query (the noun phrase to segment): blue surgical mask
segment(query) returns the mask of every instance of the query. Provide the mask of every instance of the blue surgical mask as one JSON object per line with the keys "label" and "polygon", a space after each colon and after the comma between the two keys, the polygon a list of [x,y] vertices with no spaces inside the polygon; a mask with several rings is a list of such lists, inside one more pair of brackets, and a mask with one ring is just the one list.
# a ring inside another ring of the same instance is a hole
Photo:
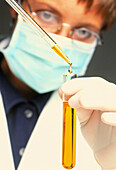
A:
{"label": "blue surgical mask", "polygon": [[[67,72],[68,72],[69,66],[69,65],[50,48],[42,38],[37,35],[30,26],[21,19],[19,18],[14,32],[10,43],[8,47],[1,52],[3,52],[11,70],[15,75],[29,86],[36,91],[40,93],[43,93],[55,90],[59,88],[63,82],[63,80],[62,75]],[[65,37],[50,33],[52,34],[49,34],[61,47],[70,59],[72,62],[72,68],[73,72],[77,73],[78,76],[83,75],[84,75],[87,68],[88,64],[90,61],[94,51],[95,50],[96,42],[92,44],[87,44],[73,40],[70,39]]]}

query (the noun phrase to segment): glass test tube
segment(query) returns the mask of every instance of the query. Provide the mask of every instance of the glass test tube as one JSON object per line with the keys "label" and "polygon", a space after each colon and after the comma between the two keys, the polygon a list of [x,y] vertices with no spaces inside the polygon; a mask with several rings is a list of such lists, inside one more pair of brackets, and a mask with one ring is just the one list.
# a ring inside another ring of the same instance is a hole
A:
{"label": "glass test tube", "polygon": [[[65,98],[65,96],[63,96],[63,136],[62,141],[63,139],[62,144],[62,164],[64,168],[68,169],[72,169],[76,164],[76,110],[75,108],[71,108],[68,104],[68,102]],[[73,78],[76,78],[77,76],[76,74],[72,73],[67,73],[63,75],[64,82],[65,82]]]}

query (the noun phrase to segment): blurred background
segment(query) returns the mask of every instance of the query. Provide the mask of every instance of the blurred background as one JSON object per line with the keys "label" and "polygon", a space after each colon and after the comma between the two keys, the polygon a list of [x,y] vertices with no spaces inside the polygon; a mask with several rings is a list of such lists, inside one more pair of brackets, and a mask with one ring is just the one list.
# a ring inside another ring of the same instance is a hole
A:
{"label": "blurred background", "polygon": [[[102,46],[98,46],[95,53],[93,58],[90,63],[87,71],[86,76],[99,76],[104,78],[109,81],[116,83],[116,22],[115,22],[110,30],[104,34],[103,35],[104,43]],[[0,41],[11,34],[12,28],[12,20],[9,9],[9,5],[4,1],[6,0],[0,0]]]}

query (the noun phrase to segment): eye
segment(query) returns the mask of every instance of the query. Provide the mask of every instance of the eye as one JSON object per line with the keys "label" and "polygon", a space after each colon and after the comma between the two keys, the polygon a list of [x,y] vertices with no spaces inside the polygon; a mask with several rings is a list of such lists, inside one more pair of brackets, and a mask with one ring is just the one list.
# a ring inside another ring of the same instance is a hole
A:
{"label": "eye", "polygon": [[56,15],[49,11],[38,11],[36,12],[38,21],[46,25],[47,24],[56,24],[58,21],[58,17]]}
{"label": "eye", "polygon": [[73,36],[75,39],[83,41],[88,41],[94,38],[95,38],[95,36],[92,31],[89,30],[85,28],[76,28],[74,31]]}

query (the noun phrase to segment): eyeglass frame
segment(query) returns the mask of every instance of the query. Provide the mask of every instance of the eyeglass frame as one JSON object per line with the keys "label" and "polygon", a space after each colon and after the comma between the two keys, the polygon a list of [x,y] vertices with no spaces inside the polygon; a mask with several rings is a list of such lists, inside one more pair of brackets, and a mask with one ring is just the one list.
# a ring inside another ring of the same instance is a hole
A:
{"label": "eyeglass frame", "polygon": [[[103,45],[103,38],[101,34],[102,33],[97,33],[84,27],[86,31],[87,30],[90,31],[92,34],[96,36],[97,41],[97,45],[101,45],[99,46]],[[70,32],[71,32],[71,35],[74,29],[74,27],[67,23],[63,22],[62,22],[61,26],[56,29],[58,30],[54,33],[57,33],[61,30],[63,25],[67,26],[72,28]],[[28,7],[30,13],[34,16],[38,15],[35,13],[37,12],[33,12],[31,6],[28,1],[29,0],[26,0]],[[80,40],[75,40],[78,41]],[[40,24],[40,26],[41,26],[41,25]],[[77,27],[77,29],[78,29],[78,28]],[[69,35],[70,35],[70,34],[69,33]]]}

